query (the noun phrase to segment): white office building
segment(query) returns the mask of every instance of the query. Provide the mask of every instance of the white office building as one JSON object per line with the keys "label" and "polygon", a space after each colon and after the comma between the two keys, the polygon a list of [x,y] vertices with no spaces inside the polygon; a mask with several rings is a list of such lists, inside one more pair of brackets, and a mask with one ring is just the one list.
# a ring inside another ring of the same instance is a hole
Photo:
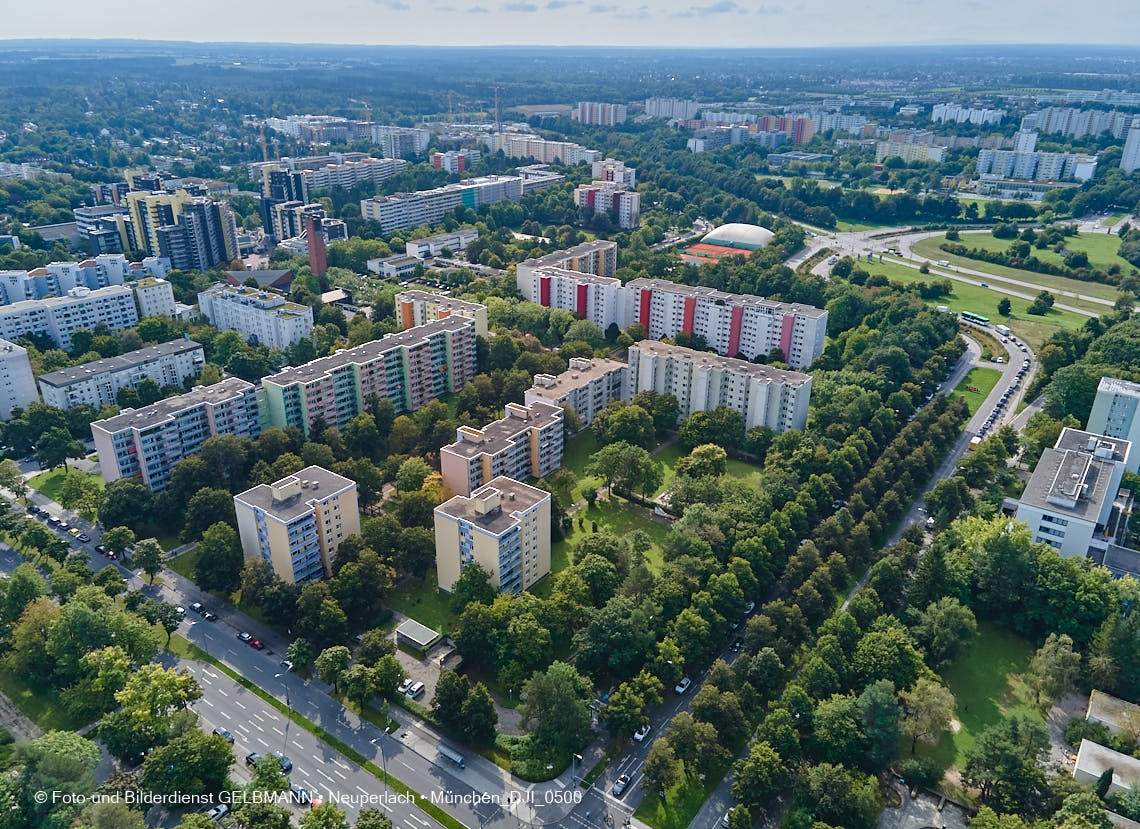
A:
{"label": "white office building", "polygon": [[44,402],[61,410],[85,403],[98,409],[102,404],[116,404],[118,390],[125,388],[136,388],[143,379],[149,378],[161,387],[182,386],[185,380],[199,376],[206,361],[202,345],[190,339],[179,339],[126,353],[43,374],[38,381]]}
{"label": "white office building", "polygon": [[1016,519],[1028,525],[1034,543],[1047,543],[1059,550],[1061,555],[1086,557],[1091,550],[1103,552],[1109,545],[1118,543],[1131,505],[1131,492],[1120,487],[1132,444],[1129,440],[1108,437],[1065,427],[1053,447],[1044,450],[1016,508]]}
{"label": "white office building", "polygon": [[0,339],[0,419],[6,420],[11,418],[13,409],[18,408],[25,408],[30,404],[39,400],[32,370],[26,349],[15,343]]}
{"label": "white office building", "polygon": [[453,232],[438,234],[420,239],[405,242],[405,251],[408,256],[413,256],[421,259],[443,255],[445,250],[452,254],[463,251],[473,241],[478,238],[478,231],[474,228],[462,228]]}
{"label": "white office building", "polygon": [[559,375],[537,374],[534,378],[534,386],[526,391],[524,401],[527,406],[539,401],[560,407],[569,407],[576,413],[584,426],[591,425],[597,414],[614,401],[628,399],[628,364],[604,358],[585,358],[575,357],[570,359],[568,370]]}
{"label": "white office building", "polygon": [[94,290],[76,286],[64,296],[22,301],[0,307],[0,337],[13,341],[25,334],[46,334],[60,349],[71,351],[71,334],[80,329],[93,331],[100,322],[117,329],[134,327],[139,322],[132,291],[128,287],[117,285]]}
{"label": "white office building", "polygon": [[206,291],[198,294],[200,312],[219,330],[235,330],[247,341],[264,345],[270,348],[284,349],[293,343],[311,336],[313,327],[313,314],[310,306],[289,301],[284,295],[271,290],[217,283]]}
{"label": "white office building", "polygon": [[650,340],[643,340],[630,347],[628,356],[629,372],[627,395],[631,398],[641,390],[673,395],[678,399],[681,420],[699,411],[710,411],[722,405],[743,414],[745,429],[766,425],[778,434],[791,429],[802,429],[806,425],[812,382],[811,376]]}
{"label": "white office building", "polygon": [[[1102,377],[1099,383],[1088,421],[1086,431],[1114,438],[1123,438],[1135,446],[1140,438],[1140,420],[1137,416],[1137,412],[1140,407],[1140,383],[1133,382],[1110,377]],[[1125,469],[1132,472],[1140,471],[1140,451],[1130,453]]]}

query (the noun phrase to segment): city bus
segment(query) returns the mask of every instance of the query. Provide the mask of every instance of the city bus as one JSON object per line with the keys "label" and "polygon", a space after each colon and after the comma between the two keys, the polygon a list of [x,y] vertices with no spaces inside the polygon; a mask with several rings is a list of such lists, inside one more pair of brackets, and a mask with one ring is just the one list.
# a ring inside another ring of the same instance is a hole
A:
{"label": "city bus", "polygon": [[966,311],[960,313],[960,318],[965,321],[984,327],[988,327],[990,322],[989,319],[981,315]]}
{"label": "city bus", "polygon": [[442,744],[438,745],[438,753],[442,756],[456,765],[460,768],[465,768],[464,756],[460,753]]}

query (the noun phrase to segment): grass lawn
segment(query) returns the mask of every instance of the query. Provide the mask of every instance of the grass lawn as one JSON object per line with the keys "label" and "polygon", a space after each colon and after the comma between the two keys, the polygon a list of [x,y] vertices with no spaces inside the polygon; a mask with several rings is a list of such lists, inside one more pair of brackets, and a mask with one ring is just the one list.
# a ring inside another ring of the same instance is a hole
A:
{"label": "grass lawn", "polygon": [[[575,514],[573,529],[564,540],[552,545],[552,572],[555,557],[565,556],[569,565],[569,550],[579,540],[592,532],[592,524],[596,521],[599,530],[608,529],[619,535],[623,536],[637,529],[645,530],[654,543],[646,555],[649,568],[659,573],[663,564],[661,545],[669,533],[669,525],[649,518],[647,510],[616,501],[598,501],[592,508],[587,507]],[[577,520],[580,516],[583,520],[583,528],[579,529]]]}
{"label": "grass lawn", "polygon": [[[1115,301],[1119,291],[1113,286],[1004,266],[949,253],[939,247],[945,240],[943,235],[917,241],[911,248],[915,253],[935,260],[944,259],[954,265],[985,272],[1000,280],[1004,277],[1030,283],[1052,292],[1060,299],[1062,293],[1076,293]],[[990,250],[1005,250],[1011,240],[994,239],[990,233],[965,233],[959,241],[962,245]],[[1103,240],[1118,240],[1118,236],[1095,235],[1075,238],[1066,241],[1074,251],[1088,244],[1091,263],[1094,254],[1104,255]],[[1101,312],[1108,311],[1110,307],[1065,296],[1063,302]],[[1040,252],[1034,247],[1033,254],[1043,261],[1061,262],[1061,258],[1047,249]],[[1127,267],[1126,274],[1135,267],[1121,259],[1122,267]],[[1021,286],[1014,286],[1023,291],[1032,290]]]}
{"label": "grass lawn", "polygon": [[[34,475],[28,482],[31,487],[38,490],[47,497],[58,502],[59,497],[66,471],[79,471],[77,470],[66,470],[61,467]],[[85,473],[98,484],[100,489],[104,488],[105,484],[101,475]]]}
{"label": "grass lawn", "polygon": [[658,795],[646,796],[633,815],[655,829],[685,829],[701,807],[711,792],[723,777],[723,772],[717,773],[713,772],[703,782],[698,778],[685,782],[680,786],[669,790],[663,799]]}
{"label": "grass lawn", "polygon": [[[960,769],[965,767],[965,755],[985,729],[1010,713],[1024,713],[1044,721],[1039,709],[1034,704],[1034,695],[1021,676],[1027,671],[1035,648],[1027,640],[989,623],[981,623],[977,638],[942,675],[947,686],[955,696],[957,705],[955,717],[960,725],[958,730],[945,733],[936,745],[919,744],[917,754],[933,757],[942,767],[956,766]],[[910,745],[904,745],[903,755],[909,755]]]}
{"label": "grass lawn", "polygon": [[[1106,269],[1115,263],[1127,274],[1135,267],[1117,254],[1120,246],[1120,237],[1105,233],[1093,233],[1064,238],[1065,248],[1070,251],[1086,253],[1091,266]],[[967,234],[960,239],[960,243],[990,251],[1005,252],[1013,240],[994,238],[992,233]],[[1054,277],[1076,286],[1074,289],[1091,296],[1103,296],[1109,299],[1115,299],[1115,287],[1059,277]],[[1050,247],[1039,249],[1033,246],[1032,255],[1041,261],[1062,266],[1065,258]],[[939,244],[944,240],[936,239]]]}
{"label": "grass lawn", "polygon": [[[970,311],[990,318],[992,324],[1003,323],[1036,350],[1060,328],[1080,330],[1088,318],[1070,311],[1050,309],[1045,316],[1028,315],[1029,300],[1013,297],[992,289],[951,279],[952,292],[950,296],[926,300],[926,304],[932,307],[946,305],[954,312]],[[922,274],[916,269],[890,261],[864,261],[858,266],[873,274],[883,274],[890,280],[908,284],[920,281],[928,282],[948,278],[933,274]],[[1006,318],[998,314],[997,305],[1004,298],[1010,300],[1012,314]]]}
{"label": "grass lawn", "polygon": [[36,691],[21,678],[16,676],[7,670],[0,670],[0,689],[18,709],[45,731],[58,730],[72,731],[82,727],[85,723],[75,721],[65,709],[53,700]]}
{"label": "grass lawn", "polygon": [[[668,490],[676,480],[675,467],[678,460],[689,453],[677,442],[673,442],[652,455],[655,459],[662,462],[665,468],[665,474],[662,486],[654,493],[655,497]],[[729,458],[726,464],[726,474],[749,483],[758,488],[762,481],[762,472],[760,468],[747,462]]]}
{"label": "grass lawn", "polygon": [[592,454],[598,450],[599,446],[592,430],[587,427],[569,440],[564,447],[562,466],[574,474],[578,482],[568,493],[558,493],[565,498],[564,505],[568,507],[582,498],[583,490],[598,486],[602,483],[600,479],[586,475],[584,470]]}
{"label": "grass lawn", "polygon": [[195,572],[198,559],[197,547],[168,560],[167,565],[170,569],[187,579],[193,581],[195,577]]}
{"label": "grass lawn", "polygon": [[436,572],[434,568],[428,571],[423,580],[412,579],[394,588],[388,595],[385,602],[391,608],[435,630],[446,634],[453,628],[456,618],[450,607],[450,596],[439,590]]}
{"label": "grass lawn", "polygon": [[[954,391],[954,395],[966,398],[971,415],[975,413],[985,400],[1001,376],[1002,372],[996,369],[976,367],[971,369]],[[972,386],[980,390],[975,392],[968,389]]]}

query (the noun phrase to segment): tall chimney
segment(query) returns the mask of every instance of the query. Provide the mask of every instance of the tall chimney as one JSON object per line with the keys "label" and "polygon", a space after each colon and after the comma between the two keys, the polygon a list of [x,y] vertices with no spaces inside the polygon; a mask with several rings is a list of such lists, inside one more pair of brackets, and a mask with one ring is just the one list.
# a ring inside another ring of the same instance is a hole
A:
{"label": "tall chimney", "polygon": [[315,276],[323,275],[327,270],[327,261],[326,248],[320,219],[312,215],[306,215],[305,220],[309,254],[310,269]]}

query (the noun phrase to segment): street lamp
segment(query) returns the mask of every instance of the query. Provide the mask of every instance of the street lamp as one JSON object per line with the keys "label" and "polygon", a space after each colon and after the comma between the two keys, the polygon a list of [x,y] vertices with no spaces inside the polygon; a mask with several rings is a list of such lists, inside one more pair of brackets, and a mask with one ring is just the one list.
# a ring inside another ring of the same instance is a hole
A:
{"label": "street lamp", "polygon": [[385,776],[385,783],[387,786],[386,757],[381,739],[374,738],[369,742],[378,748],[381,754],[382,766]]}

